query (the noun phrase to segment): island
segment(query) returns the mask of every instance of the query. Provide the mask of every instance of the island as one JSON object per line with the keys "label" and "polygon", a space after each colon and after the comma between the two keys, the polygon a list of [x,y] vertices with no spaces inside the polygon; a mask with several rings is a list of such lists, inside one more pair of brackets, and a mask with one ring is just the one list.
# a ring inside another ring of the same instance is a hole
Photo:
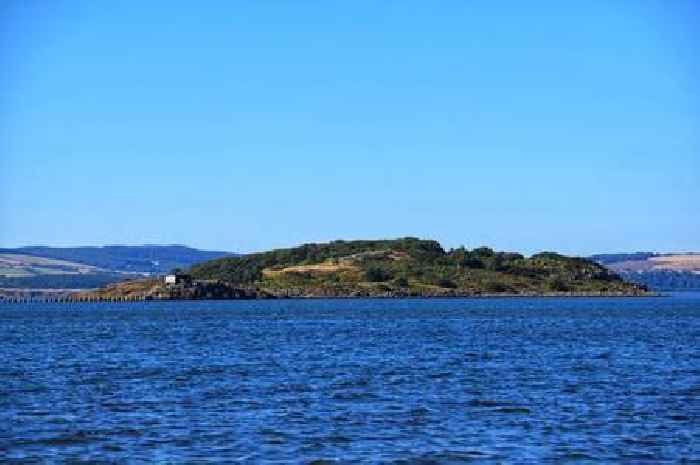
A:
{"label": "island", "polygon": [[469,250],[463,247],[447,251],[436,241],[408,237],[391,240],[361,240],[306,244],[297,247],[216,259],[197,264],[186,270],[165,277],[135,280],[112,284],[96,290],[76,293],[70,297],[75,300],[239,299],[332,297],[337,298],[362,297],[457,297],[480,296],[638,296],[651,294],[645,286],[624,281],[621,277],[603,266],[585,258],[569,257],[553,252],[543,252],[527,257],[519,253],[495,251],[485,246]]}

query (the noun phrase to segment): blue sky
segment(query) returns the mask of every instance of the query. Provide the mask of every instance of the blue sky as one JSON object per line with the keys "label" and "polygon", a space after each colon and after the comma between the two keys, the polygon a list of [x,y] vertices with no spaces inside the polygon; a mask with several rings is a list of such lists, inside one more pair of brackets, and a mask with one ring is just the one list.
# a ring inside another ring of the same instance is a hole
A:
{"label": "blue sky", "polygon": [[479,2],[207,2],[204,8],[189,2],[3,2],[0,18],[0,246],[183,243],[201,248],[252,251],[323,240],[412,236],[435,238],[447,247],[488,245],[501,249],[525,251],[557,250],[572,254],[644,250],[700,250],[700,28],[700,7],[695,1]]}

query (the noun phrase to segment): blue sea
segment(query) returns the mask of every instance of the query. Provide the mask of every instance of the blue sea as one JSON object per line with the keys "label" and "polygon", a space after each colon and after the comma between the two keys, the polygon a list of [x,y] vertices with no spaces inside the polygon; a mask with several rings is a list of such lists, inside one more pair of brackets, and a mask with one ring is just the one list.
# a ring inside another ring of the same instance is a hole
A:
{"label": "blue sea", "polygon": [[477,464],[580,463],[631,464],[700,463],[700,294],[679,294],[660,298],[540,298],[156,302],[109,304],[0,304],[0,463],[464,463]]}

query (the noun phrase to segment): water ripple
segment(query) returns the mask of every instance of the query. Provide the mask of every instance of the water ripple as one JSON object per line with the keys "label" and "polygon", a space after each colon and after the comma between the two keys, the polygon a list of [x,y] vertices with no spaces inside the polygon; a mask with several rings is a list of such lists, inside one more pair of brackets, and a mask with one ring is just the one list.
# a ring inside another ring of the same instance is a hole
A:
{"label": "water ripple", "polygon": [[633,464],[700,463],[700,298],[642,299],[548,299],[342,300],[226,302],[159,302],[138,304],[0,305],[0,460],[4,463],[380,463],[384,464],[623,463]]}

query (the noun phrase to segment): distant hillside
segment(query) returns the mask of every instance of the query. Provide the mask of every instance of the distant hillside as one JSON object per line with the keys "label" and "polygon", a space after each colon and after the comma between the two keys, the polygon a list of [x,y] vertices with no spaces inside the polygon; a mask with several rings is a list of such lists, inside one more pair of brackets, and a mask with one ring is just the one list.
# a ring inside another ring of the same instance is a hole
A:
{"label": "distant hillside", "polygon": [[509,295],[638,295],[645,292],[642,287],[624,282],[620,277],[598,264],[587,259],[566,257],[552,252],[540,253],[527,258],[517,253],[497,252],[485,247],[469,250],[462,248],[446,251],[436,241],[411,238],[393,240],[339,241],[322,244],[306,244],[298,247],[213,260],[193,266],[190,270],[195,284],[169,287],[157,281],[112,286],[85,297],[90,298],[140,298],[229,298],[234,295],[277,297],[434,296]]}
{"label": "distant hillside", "polygon": [[685,290],[700,290],[700,254],[696,253],[670,254],[664,254],[649,252],[638,252],[634,253],[600,254],[589,257],[630,281],[644,285],[653,290],[662,291]]}
{"label": "distant hillside", "polygon": [[176,268],[186,269],[199,262],[234,255],[226,252],[210,251],[203,251],[183,246],[152,246],[117,246],[58,248],[40,246],[9,249],[0,249],[0,287],[9,288],[94,288],[125,279],[133,279],[139,275],[161,274]]}
{"label": "distant hillside", "polygon": [[621,253],[599,254],[592,255],[589,258],[599,263],[606,265],[629,261],[645,261],[649,258],[656,256],[657,254],[653,252],[635,252],[633,253]]}
{"label": "distant hillside", "polygon": [[649,289],[657,291],[679,291],[700,290],[700,274],[684,271],[661,270],[663,271],[622,271],[618,273],[626,280],[647,286]]}
{"label": "distant hillside", "polygon": [[60,248],[39,246],[25,247],[13,249],[0,249],[0,254],[20,254],[74,262],[100,268],[107,271],[137,273],[160,273],[167,272],[174,268],[187,268],[196,263],[234,254],[218,251],[205,251],[179,245],[167,245],[123,246],[115,245],[113,246]]}

